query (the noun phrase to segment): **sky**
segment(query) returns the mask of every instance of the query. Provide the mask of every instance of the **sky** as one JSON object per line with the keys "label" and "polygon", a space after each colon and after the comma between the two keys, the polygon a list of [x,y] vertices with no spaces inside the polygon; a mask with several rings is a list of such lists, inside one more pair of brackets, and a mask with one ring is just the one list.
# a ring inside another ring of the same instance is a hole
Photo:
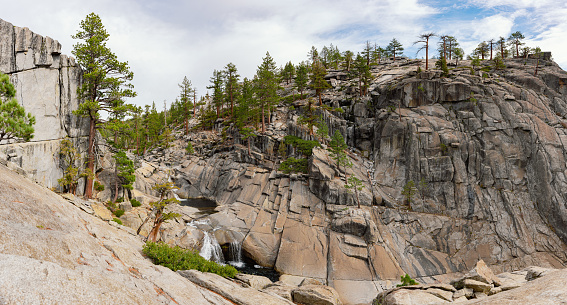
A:
{"label": "sky", "polygon": [[461,1],[435,0],[291,0],[284,1],[256,0],[76,0],[47,1],[43,0],[0,0],[0,18],[20,27],[27,27],[37,34],[54,38],[62,44],[62,53],[70,55],[75,41],[70,37],[78,31],[80,22],[91,12],[98,14],[110,36],[107,44],[121,61],[127,61],[134,74],[133,84],[138,96],[127,101],[141,106],[155,102],[159,109],[166,100],[168,107],[179,95],[179,85],[186,76],[197,89],[197,95],[205,95],[214,70],[222,70],[229,63],[235,63],[241,77],[252,77],[268,51],[279,67],[290,61],[296,64],[307,59],[307,54],[312,45],[319,49],[332,43],[342,51],[360,52],[367,41],[385,47],[394,37],[404,45],[406,57],[423,58],[424,52],[416,53],[420,45],[413,45],[420,34],[431,32],[454,36],[468,55],[481,42],[520,31],[525,35],[525,45],[532,47],[539,46],[544,51],[552,51],[554,61],[567,69],[567,0],[465,0]]}

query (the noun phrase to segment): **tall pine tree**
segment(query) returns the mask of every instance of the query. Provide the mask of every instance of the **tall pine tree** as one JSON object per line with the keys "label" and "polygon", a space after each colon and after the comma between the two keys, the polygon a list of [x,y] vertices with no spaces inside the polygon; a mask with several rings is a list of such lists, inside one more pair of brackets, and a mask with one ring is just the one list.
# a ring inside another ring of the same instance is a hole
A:
{"label": "tall pine tree", "polygon": [[[133,97],[137,94],[133,90],[133,86],[130,82],[133,78],[133,74],[130,70],[127,62],[120,62],[112,51],[106,45],[109,35],[105,29],[99,16],[91,12],[80,24],[80,30],[71,38],[82,40],[75,45],[72,52],[83,71],[83,84],[77,88],[78,99],[85,100],[79,107],[75,114],[88,118],[90,122],[89,140],[87,154],[87,168],[94,173],[95,159],[95,138],[97,129],[101,128],[105,122],[101,117],[101,111],[112,113],[117,105],[127,97]],[[89,176],[87,180],[85,194],[87,198],[92,198],[93,178]]]}

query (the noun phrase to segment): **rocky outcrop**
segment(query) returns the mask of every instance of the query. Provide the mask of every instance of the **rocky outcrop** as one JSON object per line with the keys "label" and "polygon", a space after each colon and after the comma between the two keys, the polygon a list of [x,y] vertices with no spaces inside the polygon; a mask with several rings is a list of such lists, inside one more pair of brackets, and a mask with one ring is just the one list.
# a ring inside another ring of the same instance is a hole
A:
{"label": "rocky outcrop", "polygon": [[[324,95],[323,101],[330,106],[343,108],[345,114],[321,111],[332,135],[335,130],[343,133],[352,150],[349,154],[354,166],[346,171],[338,168],[325,150],[316,148],[309,160],[309,175],[299,174],[285,175],[275,170],[273,163],[265,163],[268,154],[256,146],[249,157],[246,147],[237,144],[227,149],[217,148],[216,154],[177,161],[173,159],[160,161],[176,168],[173,177],[183,196],[208,198],[217,201],[219,212],[208,217],[212,225],[241,233],[244,237],[242,245],[245,256],[264,266],[271,267],[285,275],[316,279],[336,289],[344,304],[368,303],[378,293],[392,287],[405,272],[425,284],[456,279],[482,259],[498,273],[521,269],[531,265],[558,268],[566,266],[565,210],[562,190],[565,186],[565,150],[563,138],[567,133],[567,106],[562,71],[554,64],[545,65],[535,78],[531,73],[532,66],[511,60],[506,70],[472,75],[469,68],[455,68],[449,78],[440,78],[437,72],[415,73],[419,60],[395,67],[385,63],[373,69],[375,79],[371,85],[371,98],[355,99],[357,82],[335,77],[335,90]],[[297,114],[280,108],[275,117],[287,119],[286,132],[307,139],[312,138],[305,129],[296,123]],[[345,189],[345,176],[356,175],[365,185],[359,196],[361,208],[357,209],[356,196]],[[410,179],[419,187],[419,192],[408,202],[400,192]],[[164,228],[164,235],[175,243],[185,236],[177,233],[184,224]],[[493,285],[497,279],[480,270],[468,280]],[[466,283],[463,294],[486,293],[480,286]],[[492,279],[488,283],[478,280],[483,277]],[[187,236],[197,236],[186,229]]]}
{"label": "rocky outcrop", "polygon": [[214,293],[192,283],[176,273],[164,267],[155,265],[141,254],[143,243],[138,237],[116,227],[76,207],[61,197],[0,165],[0,260],[0,300],[2,304],[205,304],[228,304],[225,300]]}
{"label": "rocky outcrop", "polygon": [[41,184],[48,187],[57,187],[57,179],[62,176],[59,158],[59,142],[66,137],[70,137],[83,152],[87,146],[85,138],[88,134],[88,121],[79,118],[71,113],[78,108],[79,102],[77,98],[76,91],[81,81],[81,70],[72,57],[61,54],[61,45],[55,40],[49,37],[44,37],[32,32],[27,28],[16,27],[0,18],[0,72],[8,74],[17,91],[16,97],[19,103],[36,118],[34,138],[28,143],[0,144],[0,155],[22,168],[29,177]]}

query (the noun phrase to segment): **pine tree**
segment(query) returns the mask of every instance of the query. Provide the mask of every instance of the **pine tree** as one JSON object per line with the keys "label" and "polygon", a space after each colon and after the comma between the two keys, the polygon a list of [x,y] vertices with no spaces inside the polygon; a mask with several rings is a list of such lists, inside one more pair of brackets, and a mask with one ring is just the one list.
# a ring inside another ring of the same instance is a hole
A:
{"label": "pine tree", "polygon": [[404,49],[401,43],[395,38],[393,38],[387,47],[387,50],[392,57],[393,55],[393,59],[395,62],[396,56],[401,56],[403,53]]}
{"label": "pine tree", "polygon": [[115,165],[115,193],[112,202],[116,202],[118,195],[119,185],[121,185],[124,191],[125,189],[132,190],[133,188],[133,182],[135,182],[135,177],[134,172],[135,170],[133,161],[129,159],[124,151],[120,150],[114,153]]}
{"label": "pine tree", "polygon": [[487,55],[488,55],[489,47],[487,43],[485,42],[481,42],[474,51],[473,53],[477,56],[484,60]]}
{"label": "pine tree", "polygon": [[151,202],[150,205],[152,208],[152,213],[149,215],[138,229],[137,234],[141,231],[141,229],[149,219],[151,215],[155,215],[153,225],[147,239],[153,242],[157,242],[157,236],[160,228],[163,223],[167,221],[181,216],[180,214],[172,212],[165,212],[166,207],[170,204],[178,204],[180,200],[178,200],[173,197],[169,197],[170,193],[176,188],[172,182],[164,182],[160,184],[156,184],[153,188],[157,192],[159,196],[159,200],[156,202]]}
{"label": "pine tree", "polygon": [[289,84],[295,75],[295,67],[292,63],[291,61],[287,63],[282,71],[282,76],[288,85]]}
{"label": "pine tree", "polygon": [[304,91],[307,86],[308,80],[308,70],[307,66],[303,63],[300,63],[298,67],[297,68],[297,72],[295,80],[295,84],[297,89],[299,90],[301,95],[303,95],[303,89]]}
{"label": "pine tree", "polygon": [[315,89],[319,99],[319,105],[322,105],[322,98],[321,96],[324,89],[330,88],[330,86],[326,80],[325,81],[326,71],[325,67],[319,60],[315,60],[312,65],[311,86]]}
{"label": "pine tree", "polygon": [[191,101],[192,95],[192,85],[190,80],[185,76],[181,84],[178,85],[181,90],[180,94],[179,99],[181,106],[184,111],[185,134],[189,134],[189,124],[188,122],[191,111],[194,106]]}
{"label": "pine tree", "polygon": [[0,72],[0,143],[4,140],[19,140],[28,141],[33,138],[35,119],[30,113],[26,113],[24,108],[15,100],[16,91],[14,87],[10,82],[8,76]]}
{"label": "pine tree", "polygon": [[223,84],[224,84],[223,75],[222,71],[214,70],[213,75],[210,79],[211,85],[206,88],[213,90],[212,95],[212,104],[215,106],[216,110],[217,119],[221,117],[221,112],[223,104],[224,91]]}
{"label": "pine tree", "polygon": [[63,177],[58,180],[59,185],[64,189],[62,190],[68,189],[69,193],[76,194],[76,190],[80,176],[80,170],[77,164],[81,157],[77,150],[69,138],[66,138],[61,141],[60,146],[60,151],[59,155],[62,162],[61,163],[64,168]]}
{"label": "pine tree", "polygon": [[520,56],[519,51],[519,46],[525,44],[521,41],[526,37],[519,31],[516,31],[509,36],[508,40],[511,44],[515,46],[516,52],[516,56],[518,57]]}
{"label": "pine tree", "polygon": [[353,166],[349,159],[346,153],[347,148],[348,148],[342,135],[339,131],[335,131],[335,132],[329,143],[328,151],[330,152],[331,157],[336,163],[340,172],[340,167],[344,165],[345,172],[346,174],[346,167]]}
{"label": "pine tree", "polygon": [[236,67],[233,63],[229,63],[225,68],[224,73],[224,77],[225,83],[224,87],[226,92],[226,96],[230,104],[231,110],[231,117],[234,118],[234,102],[236,98],[238,91],[238,86],[240,75],[236,72],[238,72]]}
{"label": "pine tree", "polygon": [[347,72],[350,71],[353,61],[354,54],[352,51],[348,50],[343,53],[344,65]]}
{"label": "pine tree", "polygon": [[373,50],[371,45],[369,41],[366,41],[366,44],[362,52],[362,55],[366,61],[366,65],[369,66],[370,66],[372,56],[372,52]]}
{"label": "pine tree", "polygon": [[366,60],[358,53],[354,63],[352,73],[358,78],[359,82],[359,95],[362,96],[367,94],[367,89],[372,78],[372,74],[370,72],[370,67],[366,64]]}
{"label": "pine tree", "polygon": [[428,70],[428,62],[429,54],[428,56],[429,44],[429,40],[432,36],[433,37],[438,35],[430,31],[430,33],[421,34],[418,41],[414,42],[414,45],[419,43],[423,43],[424,45],[417,51],[416,56],[421,50],[425,49],[426,53],[425,60],[426,58],[426,65],[425,69]]}
{"label": "pine tree", "polygon": [[[101,111],[113,113],[118,102],[128,97],[133,97],[137,94],[132,90],[133,86],[130,82],[133,77],[127,62],[120,62],[106,45],[109,35],[106,31],[98,15],[91,13],[80,24],[80,30],[71,38],[83,41],[75,44],[72,52],[83,71],[83,80],[82,85],[78,87],[77,92],[78,98],[84,101],[74,113],[89,119],[90,125],[89,140],[87,154],[88,158],[87,168],[94,173],[95,159],[95,138],[97,129],[101,128],[104,122],[100,115]],[[87,178],[85,196],[91,199],[93,182],[92,178]]]}
{"label": "pine tree", "polygon": [[265,124],[266,111],[268,114],[268,123],[270,123],[269,115],[272,107],[276,105],[279,100],[279,96],[277,94],[277,89],[279,88],[275,61],[273,59],[267,51],[262,63],[258,68],[256,73],[255,86],[257,96],[261,111],[262,129],[262,133],[265,133]]}

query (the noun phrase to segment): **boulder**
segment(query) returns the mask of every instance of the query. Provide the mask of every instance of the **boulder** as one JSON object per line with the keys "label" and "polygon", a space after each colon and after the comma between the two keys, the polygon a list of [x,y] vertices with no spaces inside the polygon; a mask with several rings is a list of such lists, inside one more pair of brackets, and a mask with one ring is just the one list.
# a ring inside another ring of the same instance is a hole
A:
{"label": "boulder", "polygon": [[332,287],[320,285],[304,285],[297,288],[292,291],[292,298],[295,303],[303,304],[324,305],[337,305],[342,304],[339,298],[338,294]]}
{"label": "boulder", "polygon": [[235,278],[250,286],[252,288],[260,290],[263,289],[268,286],[273,284],[273,282],[269,279],[267,277],[254,275],[240,273],[238,274],[237,274]]}
{"label": "boulder", "polygon": [[269,305],[284,304],[294,304],[291,302],[278,296],[262,292],[252,288],[245,288],[238,284],[218,275],[210,273],[205,273],[195,270],[180,270],[178,273],[197,285],[212,291],[237,304],[242,305],[250,305],[265,304]]}

